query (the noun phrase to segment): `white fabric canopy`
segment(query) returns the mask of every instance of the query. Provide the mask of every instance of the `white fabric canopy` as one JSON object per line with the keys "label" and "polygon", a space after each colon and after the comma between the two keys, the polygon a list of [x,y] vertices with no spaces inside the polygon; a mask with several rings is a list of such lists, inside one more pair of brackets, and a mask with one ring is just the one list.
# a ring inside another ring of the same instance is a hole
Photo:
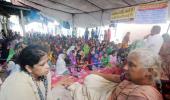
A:
{"label": "white fabric canopy", "polygon": [[143,3],[153,2],[159,0],[12,0],[14,4],[20,5],[24,5],[30,6],[39,10],[43,13],[56,19],[57,20],[66,20],[71,22],[74,23],[75,26],[86,27],[91,27],[96,26],[105,25],[110,23],[110,19],[112,10],[115,9],[137,5]]}

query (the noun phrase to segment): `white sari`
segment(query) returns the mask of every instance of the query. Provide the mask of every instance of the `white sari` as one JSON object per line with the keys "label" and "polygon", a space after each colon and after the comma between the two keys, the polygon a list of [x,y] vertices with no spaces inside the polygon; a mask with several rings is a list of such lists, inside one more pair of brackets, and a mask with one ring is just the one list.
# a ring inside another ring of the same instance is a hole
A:
{"label": "white sari", "polygon": [[64,54],[60,54],[56,63],[56,74],[63,74],[67,71],[69,70],[66,68],[66,64],[64,60],[64,56],[66,56]]}

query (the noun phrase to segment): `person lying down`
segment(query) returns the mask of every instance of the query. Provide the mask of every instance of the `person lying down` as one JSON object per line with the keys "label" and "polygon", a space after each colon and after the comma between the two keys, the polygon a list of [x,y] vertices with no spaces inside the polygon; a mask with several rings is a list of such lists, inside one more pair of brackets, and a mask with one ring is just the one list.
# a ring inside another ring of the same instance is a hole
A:
{"label": "person lying down", "polygon": [[163,100],[162,96],[156,88],[156,82],[159,82],[161,65],[159,58],[159,56],[153,53],[147,49],[137,49],[133,51],[128,55],[128,62],[127,66],[124,67],[126,73],[125,75],[126,79],[122,79],[120,75],[106,74],[95,72],[89,75],[84,79],[84,83],[82,84],[75,82],[66,79],[59,84],[61,85],[56,85],[54,89],[53,87],[52,93],[53,97],[57,100]]}

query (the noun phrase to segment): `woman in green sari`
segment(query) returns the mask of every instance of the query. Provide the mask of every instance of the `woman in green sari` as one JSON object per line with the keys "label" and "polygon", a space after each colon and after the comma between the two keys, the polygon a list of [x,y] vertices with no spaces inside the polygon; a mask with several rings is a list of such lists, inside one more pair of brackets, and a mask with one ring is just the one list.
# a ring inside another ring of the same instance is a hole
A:
{"label": "woman in green sari", "polygon": [[109,61],[109,55],[108,57],[107,53],[104,53],[104,54],[101,61],[104,67],[108,66],[109,64],[110,59]]}

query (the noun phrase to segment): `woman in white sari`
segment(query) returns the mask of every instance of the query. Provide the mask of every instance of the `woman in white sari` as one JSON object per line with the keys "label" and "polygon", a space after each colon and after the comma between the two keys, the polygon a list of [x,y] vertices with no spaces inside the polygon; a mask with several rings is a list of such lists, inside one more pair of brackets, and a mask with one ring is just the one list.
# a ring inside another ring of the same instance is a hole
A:
{"label": "woman in white sari", "polygon": [[59,74],[60,75],[69,73],[68,69],[66,67],[66,62],[64,61],[65,57],[65,54],[59,54],[58,59],[56,63],[56,74]]}

